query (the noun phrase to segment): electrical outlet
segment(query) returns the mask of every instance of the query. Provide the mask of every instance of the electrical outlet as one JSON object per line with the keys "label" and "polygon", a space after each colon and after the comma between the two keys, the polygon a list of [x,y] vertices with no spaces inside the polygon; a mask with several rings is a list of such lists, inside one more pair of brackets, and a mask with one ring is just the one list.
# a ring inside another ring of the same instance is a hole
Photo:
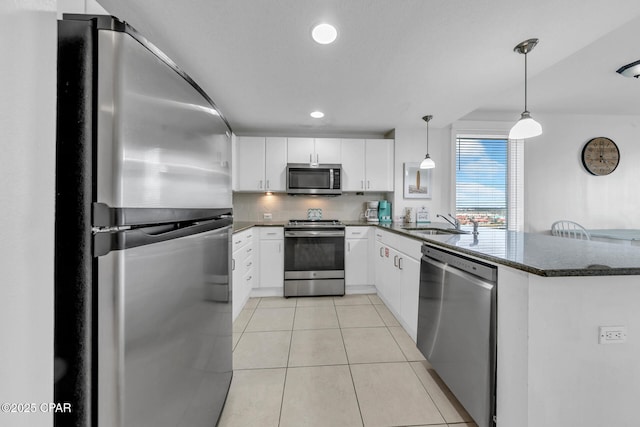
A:
{"label": "electrical outlet", "polygon": [[272,213],[263,213],[263,220],[272,220]]}
{"label": "electrical outlet", "polygon": [[624,326],[599,326],[599,344],[620,344],[626,342],[627,334],[627,328]]}

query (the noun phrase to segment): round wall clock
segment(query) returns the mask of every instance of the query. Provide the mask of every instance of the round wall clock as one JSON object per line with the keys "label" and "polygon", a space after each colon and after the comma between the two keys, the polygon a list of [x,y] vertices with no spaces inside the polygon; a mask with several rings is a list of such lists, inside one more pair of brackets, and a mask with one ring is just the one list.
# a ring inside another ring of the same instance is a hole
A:
{"label": "round wall clock", "polygon": [[599,176],[607,175],[613,172],[619,164],[620,156],[619,150],[617,146],[611,139],[604,137],[598,137],[592,139],[586,143],[582,151],[582,161],[585,168],[591,174]]}

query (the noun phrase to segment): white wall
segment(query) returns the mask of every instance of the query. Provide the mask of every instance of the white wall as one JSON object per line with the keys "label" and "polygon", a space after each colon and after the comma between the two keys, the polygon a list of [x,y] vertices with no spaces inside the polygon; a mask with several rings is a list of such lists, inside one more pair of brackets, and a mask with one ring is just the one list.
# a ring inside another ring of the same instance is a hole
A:
{"label": "white wall", "polygon": [[[637,185],[640,180],[640,116],[591,116],[569,115],[540,115],[536,117],[543,125],[544,134],[525,142],[525,213],[526,231],[548,231],[554,220],[567,219],[576,221],[588,228],[640,228],[640,194]],[[600,136],[609,137],[618,145],[621,156],[619,167],[609,176],[592,176],[582,167],[581,154],[584,144],[591,139]]]}
{"label": "white wall", "polygon": [[[0,53],[3,65],[0,69],[0,83],[2,90],[0,101],[0,128],[2,132],[2,150],[0,154],[0,254],[0,336],[2,340],[0,355],[0,402],[17,403],[31,402],[44,403],[53,401],[53,325],[54,189],[57,27],[56,29],[56,1],[13,0],[0,2]],[[0,426],[51,426],[52,418],[49,413],[20,414],[0,412]]]}
{"label": "white wall", "polygon": [[63,13],[98,14],[108,14],[104,8],[95,0],[57,0],[58,19],[61,19]]}
{"label": "white wall", "polygon": [[414,216],[416,210],[423,206],[428,210],[432,221],[443,222],[435,217],[437,213],[444,214],[451,212],[455,196],[451,190],[451,133],[449,129],[437,129],[430,126],[429,133],[429,153],[436,165],[432,172],[432,184],[433,190],[431,199],[418,199],[404,198],[404,162],[421,162],[426,154],[426,125],[418,128],[398,128],[394,130],[395,146],[395,164],[393,208],[393,215],[403,215],[406,207],[414,207]]}

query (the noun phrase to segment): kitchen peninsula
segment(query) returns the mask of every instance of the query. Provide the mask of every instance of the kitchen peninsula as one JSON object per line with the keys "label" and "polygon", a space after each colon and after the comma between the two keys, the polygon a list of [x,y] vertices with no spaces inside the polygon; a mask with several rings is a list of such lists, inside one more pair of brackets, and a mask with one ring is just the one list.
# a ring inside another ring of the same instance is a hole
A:
{"label": "kitchen peninsula", "polygon": [[[609,425],[624,426],[636,425],[635,401],[640,392],[640,343],[637,332],[640,328],[640,278],[640,248],[599,242],[577,241],[540,234],[481,229],[479,235],[461,234],[425,235],[402,224],[372,226],[416,243],[427,242],[447,250],[480,259],[498,266],[498,330],[497,427],[564,426],[568,425],[595,426]],[[624,326],[628,332],[626,342],[612,345],[599,344],[599,326]],[[282,226],[273,222],[236,224],[236,230],[246,230],[252,226]],[[346,221],[346,226],[371,226],[364,222]],[[429,227],[444,228],[444,224],[428,224]],[[610,402],[604,407],[599,405],[600,400]]]}
{"label": "kitchen peninsula", "polygon": [[[634,402],[640,394],[640,344],[637,333],[640,329],[640,278],[640,248],[601,242],[580,241],[532,233],[523,233],[500,230],[481,230],[477,237],[470,234],[437,235],[423,236],[419,230],[409,231],[400,225],[383,226],[391,232],[413,235],[440,247],[498,264],[497,426],[601,426],[605,425],[628,426],[637,425]],[[626,342],[611,345],[599,344],[600,326],[626,327],[627,337]],[[609,402],[605,408],[598,404],[604,401]]]}

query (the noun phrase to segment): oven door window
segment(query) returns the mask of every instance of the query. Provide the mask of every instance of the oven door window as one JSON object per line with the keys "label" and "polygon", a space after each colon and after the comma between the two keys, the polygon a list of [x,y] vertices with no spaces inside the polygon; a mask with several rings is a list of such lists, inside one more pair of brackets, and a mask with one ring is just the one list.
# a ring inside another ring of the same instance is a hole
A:
{"label": "oven door window", "polygon": [[344,237],[315,237],[287,237],[285,240],[285,271],[319,271],[344,270]]}
{"label": "oven door window", "polygon": [[289,169],[289,187],[295,189],[330,189],[330,174],[328,169]]}

